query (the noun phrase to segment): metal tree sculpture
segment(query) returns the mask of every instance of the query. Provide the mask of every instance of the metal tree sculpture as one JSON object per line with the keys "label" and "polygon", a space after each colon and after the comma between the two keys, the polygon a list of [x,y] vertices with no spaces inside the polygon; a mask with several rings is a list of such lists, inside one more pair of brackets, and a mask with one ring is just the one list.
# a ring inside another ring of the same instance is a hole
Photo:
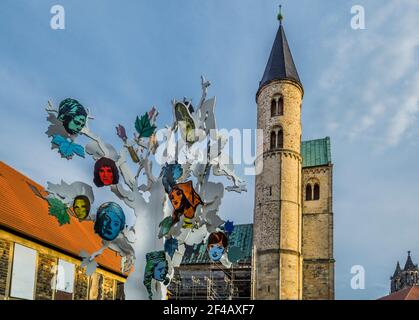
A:
{"label": "metal tree sculpture", "polygon": [[[103,245],[97,252],[89,253],[82,250],[79,255],[83,258],[82,266],[87,266],[86,274],[92,274],[97,266],[95,258],[108,248],[119,253],[122,258],[121,271],[130,273],[125,287],[128,299],[166,299],[168,286],[173,276],[174,267],[180,266],[186,247],[207,241],[210,258],[221,263],[227,268],[241,257],[239,248],[227,248],[227,240],[234,227],[230,221],[225,222],[217,215],[225,191],[246,192],[245,183],[235,174],[231,159],[223,150],[229,139],[218,132],[214,112],[216,98],[206,99],[209,82],[201,77],[202,95],[196,110],[186,98],[181,101],[172,100],[174,120],[171,125],[157,131],[156,120],[159,112],[154,108],[135,119],[136,133],[129,139],[123,125],[117,125],[116,132],[123,144],[119,151],[92,132],[89,126],[92,115],[75,99],[66,99],[55,109],[49,101],[47,109],[49,125],[46,134],[52,138],[52,148],[57,150],[63,158],[70,159],[76,155],[82,157],[87,153],[95,160],[94,181],[97,187],[107,187],[135,214],[135,224],[129,228],[125,223],[125,217],[121,207],[116,203],[108,202],[98,207],[96,216],[89,214],[94,199],[92,186],[82,182],[67,183],[63,181],[59,184],[48,183],[48,201],[51,214],[56,216],[60,224],[70,223],[69,215],[73,215],[81,221],[90,219],[95,221],[95,232],[101,236]],[[209,181],[211,173],[215,176],[224,176],[233,183],[225,188],[223,184]],[[75,143],[78,134],[86,136],[91,140],[85,147]],[[152,163],[161,165],[160,176],[153,176]],[[140,185],[139,178],[144,175],[147,180]],[[136,172],[130,169],[135,165]]]}

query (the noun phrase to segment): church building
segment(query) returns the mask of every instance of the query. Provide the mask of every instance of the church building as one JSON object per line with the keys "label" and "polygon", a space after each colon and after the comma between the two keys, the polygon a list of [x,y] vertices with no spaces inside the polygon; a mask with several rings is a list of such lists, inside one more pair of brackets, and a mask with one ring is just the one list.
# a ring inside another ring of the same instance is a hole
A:
{"label": "church building", "polygon": [[391,286],[390,290],[392,294],[393,293],[401,290],[405,288],[419,285],[419,275],[418,277],[419,270],[418,265],[413,263],[411,256],[411,252],[408,250],[408,256],[405,264],[402,270],[398,261],[396,267],[396,268],[392,277],[391,278]]}
{"label": "church building", "polygon": [[297,71],[285,33],[281,15],[278,15],[280,23],[263,76],[256,94],[257,114],[257,128],[263,130],[263,152],[257,161],[263,161],[263,170],[255,179],[252,273],[252,298],[273,300],[334,299],[334,274],[335,262],[333,254],[333,166],[331,158],[330,138],[301,142],[302,130],[301,117],[304,88]]}

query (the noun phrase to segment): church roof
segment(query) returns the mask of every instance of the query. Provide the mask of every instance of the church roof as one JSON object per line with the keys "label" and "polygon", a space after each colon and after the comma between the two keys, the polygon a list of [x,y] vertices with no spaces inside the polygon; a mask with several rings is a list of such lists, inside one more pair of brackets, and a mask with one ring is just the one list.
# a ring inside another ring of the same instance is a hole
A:
{"label": "church roof", "polygon": [[411,286],[398,291],[391,294],[378,299],[379,300],[419,300],[419,286]]}
{"label": "church roof", "polygon": [[[238,247],[245,253],[245,257],[238,262],[243,263],[250,263],[252,254],[253,225],[254,224],[244,224],[240,225],[235,225],[232,233],[229,237],[228,247],[232,247],[234,246]],[[206,243],[202,243],[191,247],[187,247],[187,248],[183,257],[182,264],[190,265],[191,264],[206,264],[211,263],[206,249]]]}
{"label": "church roof", "polygon": [[303,141],[301,145],[301,155],[303,159],[303,168],[310,167],[321,166],[331,164],[332,161],[331,156],[331,150],[330,137],[325,137],[327,138],[322,139]]}
{"label": "church roof", "polygon": [[281,23],[277,32],[276,36],[269,58],[268,62],[266,66],[265,71],[259,85],[259,89],[270,82],[276,80],[281,80],[286,79],[295,81],[302,86],[288,43],[282,23]]}
{"label": "church roof", "polygon": [[404,271],[416,270],[417,268],[417,267],[413,262],[411,258],[410,251],[408,251],[408,256],[404,267]]}

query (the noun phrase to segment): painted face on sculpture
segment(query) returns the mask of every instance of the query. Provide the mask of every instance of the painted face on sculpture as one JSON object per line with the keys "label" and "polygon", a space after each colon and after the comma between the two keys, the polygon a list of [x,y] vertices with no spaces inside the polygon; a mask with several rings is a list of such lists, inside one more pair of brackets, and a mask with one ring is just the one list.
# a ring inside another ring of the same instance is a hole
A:
{"label": "painted face on sculpture", "polygon": [[78,219],[83,220],[88,216],[90,206],[88,202],[90,200],[82,198],[77,198],[74,200],[73,209],[73,210]]}
{"label": "painted face on sculpture", "polygon": [[112,241],[118,236],[125,226],[125,216],[123,212],[121,207],[115,203],[110,202],[102,205],[98,210],[97,214],[94,228],[96,233],[98,233],[101,238],[108,241]]}
{"label": "painted face on sculpture", "polygon": [[168,271],[167,268],[167,263],[163,261],[161,261],[155,266],[154,271],[153,278],[158,281],[164,281],[166,277]]}
{"label": "painted face on sculpture", "polygon": [[209,247],[209,257],[214,261],[219,261],[224,253],[225,251],[225,249],[221,242],[216,244],[211,244]]}
{"label": "painted face on sculpture", "polygon": [[113,182],[113,175],[112,168],[108,166],[102,166],[99,170],[99,175],[100,179],[104,185],[111,185]]}
{"label": "painted face on sculpture", "polygon": [[103,237],[111,240],[115,239],[118,235],[120,231],[121,227],[121,222],[119,218],[112,212],[110,212],[105,215],[104,216],[104,220],[102,228],[102,231]]}
{"label": "painted face on sculpture", "polygon": [[58,120],[62,121],[65,131],[71,135],[78,134],[84,127],[86,123],[87,117],[87,113],[85,108],[75,99],[68,98],[60,102],[58,113]]}
{"label": "painted face on sculpture", "polygon": [[84,127],[86,122],[86,117],[83,115],[76,115],[68,122],[66,130],[68,132],[71,134],[76,134],[80,132]]}
{"label": "painted face on sculpture", "polygon": [[175,210],[179,209],[182,203],[183,195],[182,191],[178,189],[174,188],[176,189],[173,189],[169,196],[169,198]]}

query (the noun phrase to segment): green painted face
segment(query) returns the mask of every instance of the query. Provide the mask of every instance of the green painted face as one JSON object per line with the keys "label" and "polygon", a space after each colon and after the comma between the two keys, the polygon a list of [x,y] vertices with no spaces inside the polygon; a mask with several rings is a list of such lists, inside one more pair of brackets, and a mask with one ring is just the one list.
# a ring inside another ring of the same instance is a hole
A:
{"label": "green painted face", "polygon": [[74,203],[73,209],[76,215],[80,220],[84,220],[87,216],[88,214],[87,209],[87,205],[85,200],[83,199],[76,199]]}
{"label": "green painted face", "polygon": [[71,118],[73,119],[69,121],[68,126],[69,132],[74,133],[72,134],[78,133],[82,130],[85,125],[86,121],[86,117],[82,115],[78,115]]}

